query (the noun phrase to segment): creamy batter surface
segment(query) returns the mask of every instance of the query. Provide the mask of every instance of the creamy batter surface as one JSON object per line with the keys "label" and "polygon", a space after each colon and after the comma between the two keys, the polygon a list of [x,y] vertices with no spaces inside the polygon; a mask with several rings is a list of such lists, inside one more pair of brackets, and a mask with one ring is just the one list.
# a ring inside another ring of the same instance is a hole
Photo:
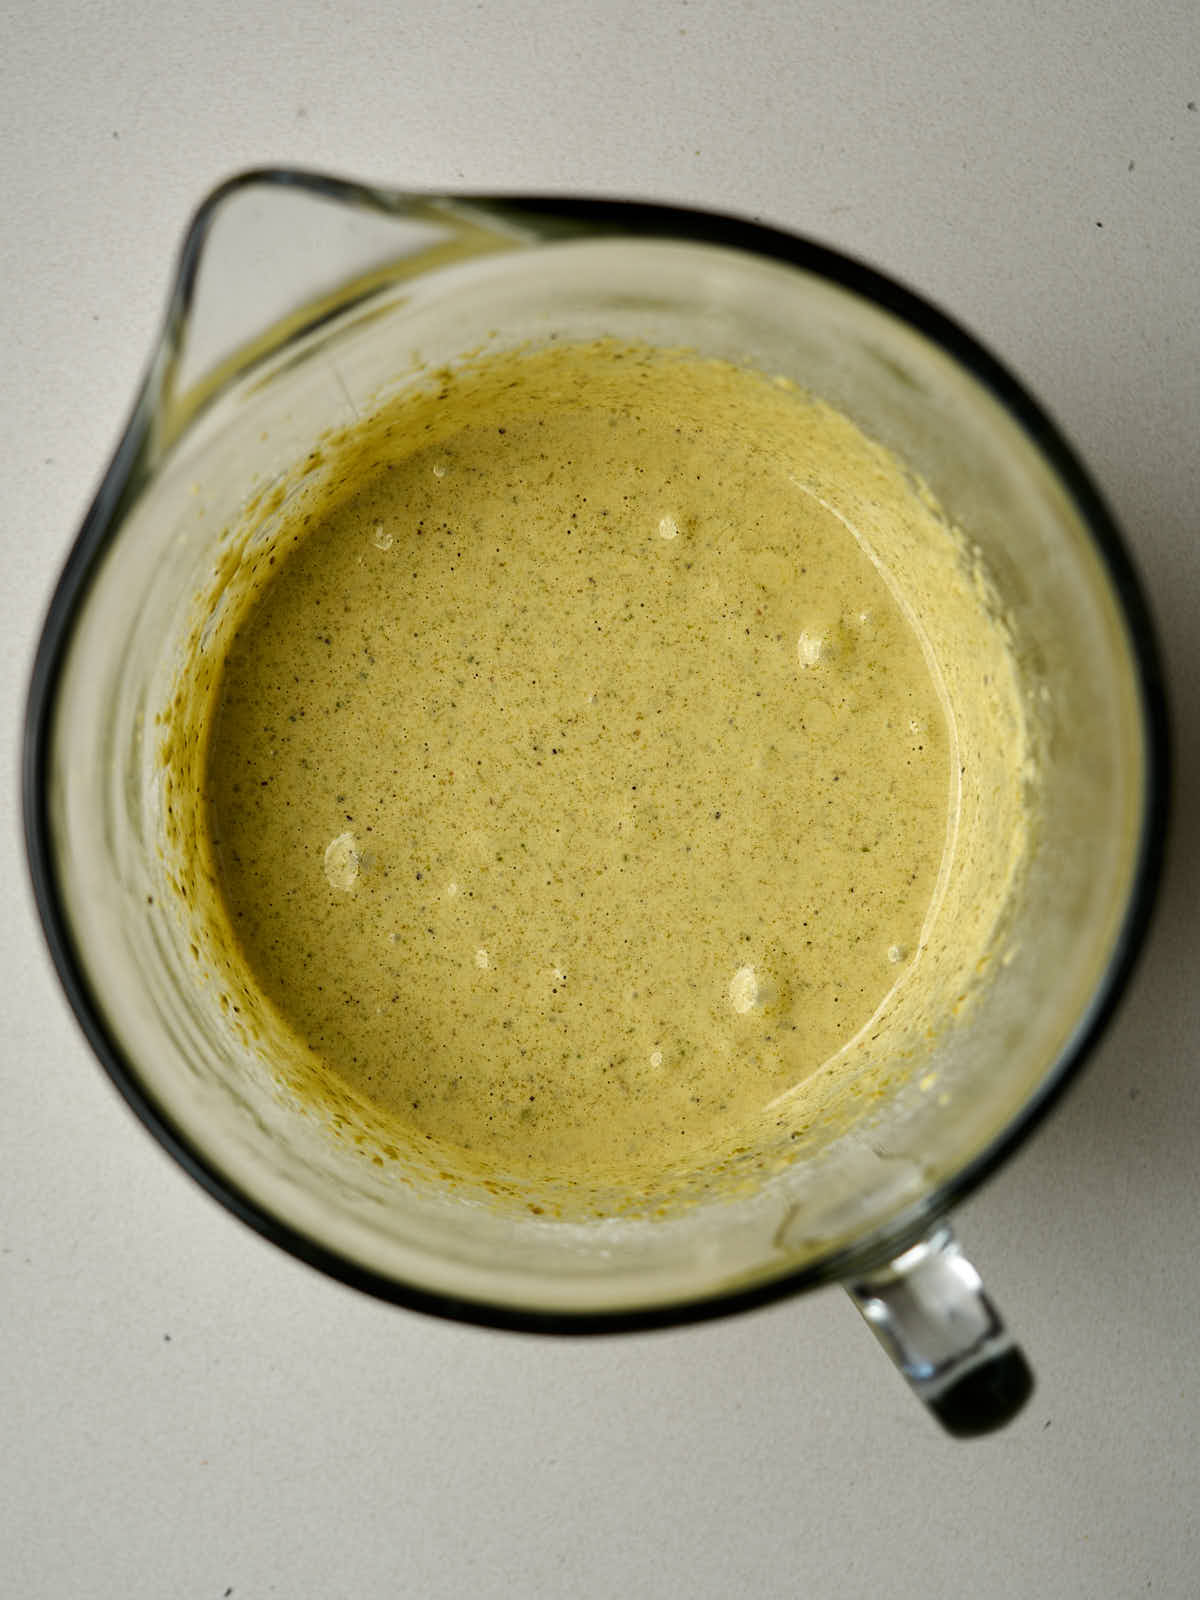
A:
{"label": "creamy batter surface", "polygon": [[885,1011],[920,955],[951,865],[962,796],[955,724],[936,652],[888,557],[826,489],[840,459],[864,506],[885,503],[908,544],[946,529],[842,417],[759,375],[690,356],[601,343],[500,355],[403,401],[301,512],[232,631],[204,726],[203,821],[230,935],[257,989],[321,1068],[402,1126],[501,1171],[599,1183],[697,1164],[746,1145],[782,1101]]}

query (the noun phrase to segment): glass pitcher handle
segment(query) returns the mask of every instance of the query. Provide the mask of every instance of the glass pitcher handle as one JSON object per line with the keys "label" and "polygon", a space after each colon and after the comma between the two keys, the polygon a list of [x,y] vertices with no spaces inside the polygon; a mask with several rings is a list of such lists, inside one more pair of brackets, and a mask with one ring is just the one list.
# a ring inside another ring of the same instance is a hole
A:
{"label": "glass pitcher handle", "polygon": [[963,1254],[949,1226],[944,1226],[875,1272],[846,1285],[851,1298],[911,1388],[948,1432],[957,1437],[975,1437],[1005,1425],[1022,1407],[1034,1389],[1033,1373],[983,1288],[979,1274]]}

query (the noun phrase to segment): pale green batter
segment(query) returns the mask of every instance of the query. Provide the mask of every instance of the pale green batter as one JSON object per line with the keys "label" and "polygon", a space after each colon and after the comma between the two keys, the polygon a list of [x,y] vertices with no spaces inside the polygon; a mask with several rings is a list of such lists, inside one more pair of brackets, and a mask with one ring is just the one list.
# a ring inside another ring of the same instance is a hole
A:
{"label": "pale green batter", "polygon": [[[844,419],[759,376],[713,362],[603,344],[500,356],[404,403],[347,450],[345,468],[281,538],[282,560],[245,608],[207,716],[203,855],[215,864],[222,905],[250,978],[319,1066],[411,1132],[506,1175],[639,1183],[749,1147],[789,1093],[882,1016],[919,955],[952,874],[948,845],[970,850],[971,783],[930,633],[858,512],[898,529],[896,562],[921,572],[954,571],[959,552],[931,509]],[[965,928],[982,882],[1004,880],[1013,854],[1006,844],[994,864],[959,877]],[[840,460],[853,493],[838,505],[827,488]],[[933,561],[904,556],[936,535],[945,548]],[[1012,834],[1013,795],[991,817]]]}

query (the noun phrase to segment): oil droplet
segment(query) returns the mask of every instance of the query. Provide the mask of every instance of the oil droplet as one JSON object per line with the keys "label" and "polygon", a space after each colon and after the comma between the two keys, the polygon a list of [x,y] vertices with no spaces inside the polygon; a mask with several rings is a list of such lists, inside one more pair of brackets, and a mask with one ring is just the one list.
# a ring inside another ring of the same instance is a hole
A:
{"label": "oil droplet", "polygon": [[802,665],[806,667],[816,666],[821,661],[824,645],[824,641],[818,636],[810,634],[806,631],[802,631],[799,636],[797,644],[797,654]]}
{"label": "oil droplet", "polygon": [[324,873],[331,887],[344,892],[351,890],[355,885],[359,874],[360,856],[353,833],[346,831],[334,838],[324,851]]}
{"label": "oil droplet", "polygon": [[729,1000],[734,1011],[739,1014],[747,1014],[755,1008],[759,998],[759,988],[757,978],[752,966],[744,966],[735,973],[729,982]]}

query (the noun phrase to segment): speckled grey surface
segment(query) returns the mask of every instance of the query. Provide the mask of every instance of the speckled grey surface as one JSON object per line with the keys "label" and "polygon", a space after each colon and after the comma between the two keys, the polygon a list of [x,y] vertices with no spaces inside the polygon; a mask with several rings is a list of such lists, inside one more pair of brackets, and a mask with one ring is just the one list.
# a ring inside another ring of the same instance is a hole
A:
{"label": "speckled grey surface", "polygon": [[[0,1127],[0,1530],[5,1592],[33,1597],[614,1596],[1195,1596],[1200,1563],[1198,1118],[1198,849],[1200,389],[1200,21],[1190,0],[1141,7],[755,4],[330,6],[255,0],[151,11],[53,3],[0,24],[0,120],[4,506],[0,516],[3,860],[9,900],[0,928],[4,1038]],[[1041,1386],[1024,1417],[1002,1436],[967,1446],[938,1437],[836,1291],[705,1328],[593,1344],[540,1342],[431,1323],[355,1296],[278,1254],[209,1202],[142,1133],[91,1061],[53,983],[24,880],[15,801],[17,730],[30,652],[49,587],[132,398],[187,213],[212,183],[235,168],[277,160],[413,185],[596,190],[730,207],[818,235],[918,286],[965,321],[1024,375],[1084,452],[1128,532],[1162,625],[1177,715],[1180,808],[1152,944],[1116,1026],[1056,1118],[960,1216],[964,1239],[1036,1362]]]}

